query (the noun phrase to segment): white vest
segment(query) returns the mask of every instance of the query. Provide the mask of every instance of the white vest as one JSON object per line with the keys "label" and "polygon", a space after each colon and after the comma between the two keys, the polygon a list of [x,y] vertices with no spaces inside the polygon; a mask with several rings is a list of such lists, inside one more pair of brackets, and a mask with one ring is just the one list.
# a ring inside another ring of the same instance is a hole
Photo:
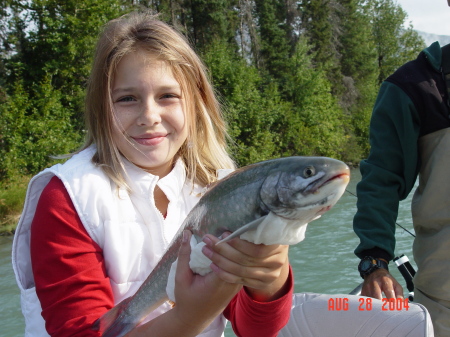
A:
{"label": "white vest", "polygon": [[[12,260],[17,282],[21,292],[21,301],[22,311],[25,318],[25,336],[48,336],[44,327],[45,323],[41,315],[41,306],[36,294],[30,254],[30,229],[40,195],[52,177],[57,176],[63,183],[85,228],[91,237],[102,249],[107,273],[110,278],[115,304],[134,294],[161,257],[186,216],[198,201],[201,188],[186,181],[185,166],[179,160],[170,174],[161,179],[146,172],[126,161],[125,166],[128,175],[127,182],[133,192],[129,194],[125,189],[120,189],[96,166],[90,161],[96,149],[91,147],[72,157],[64,164],[58,164],[41,172],[30,181],[25,201],[24,209],[15,234],[12,252]],[[166,220],[155,206],[153,190],[157,184],[170,200]],[[226,321],[221,314],[200,336],[209,337],[222,336]],[[170,309],[169,304],[164,304],[147,316],[147,321]]]}

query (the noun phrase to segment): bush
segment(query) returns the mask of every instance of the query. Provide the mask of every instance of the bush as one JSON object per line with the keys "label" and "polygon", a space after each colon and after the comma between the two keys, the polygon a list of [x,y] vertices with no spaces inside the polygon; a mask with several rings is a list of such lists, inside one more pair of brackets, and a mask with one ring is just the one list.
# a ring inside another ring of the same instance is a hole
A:
{"label": "bush", "polygon": [[16,83],[12,95],[6,98],[6,102],[0,106],[0,156],[2,160],[0,164],[0,181],[7,181],[18,175],[32,175],[55,163],[50,156],[71,153],[81,144],[82,136],[81,132],[77,133],[73,123],[73,112],[62,107],[60,92],[52,88],[50,80],[46,80],[33,88],[29,95],[20,81]]}
{"label": "bush", "polygon": [[13,233],[19,219],[23,206],[26,193],[26,189],[30,178],[29,176],[25,176],[21,177],[12,177],[10,181],[7,183],[0,184],[0,235],[11,234]]}

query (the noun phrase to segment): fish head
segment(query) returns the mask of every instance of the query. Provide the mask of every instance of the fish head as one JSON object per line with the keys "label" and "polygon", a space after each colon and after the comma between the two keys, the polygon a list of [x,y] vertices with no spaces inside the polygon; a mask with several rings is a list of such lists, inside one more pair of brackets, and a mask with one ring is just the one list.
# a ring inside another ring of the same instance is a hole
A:
{"label": "fish head", "polygon": [[297,219],[308,222],[320,216],[332,208],[342,195],[350,179],[350,171],[348,166],[344,163],[335,159],[324,157],[290,157],[276,170],[267,176],[260,190],[261,208],[267,212],[271,212],[281,217],[294,220]]}

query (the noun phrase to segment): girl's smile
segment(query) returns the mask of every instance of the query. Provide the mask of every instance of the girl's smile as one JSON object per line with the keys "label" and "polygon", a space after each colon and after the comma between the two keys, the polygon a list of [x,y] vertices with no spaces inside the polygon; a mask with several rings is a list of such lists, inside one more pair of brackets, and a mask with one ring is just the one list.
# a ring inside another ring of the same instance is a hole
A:
{"label": "girl's smile", "polygon": [[150,146],[154,146],[164,141],[167,134],[157,133],[153,133],[155,134],[146,134],[136,137],[131,137],[135,142],[140,144],[143,145]]}
{"label": "girl's smile", "polygon": [[186,140],[188,131],[184,108],[184,100],[180,85],[174,77],[171,68],[165,63],[156,59],[144,51],[138,51],[124,56],[119,63],[115,73],[112,90],[112,99],[117,126],[114,132],[114,139],[120,151],[125,157],[136,165],[160,177],[167,175],[171,170],[174,158],[182,145]]}

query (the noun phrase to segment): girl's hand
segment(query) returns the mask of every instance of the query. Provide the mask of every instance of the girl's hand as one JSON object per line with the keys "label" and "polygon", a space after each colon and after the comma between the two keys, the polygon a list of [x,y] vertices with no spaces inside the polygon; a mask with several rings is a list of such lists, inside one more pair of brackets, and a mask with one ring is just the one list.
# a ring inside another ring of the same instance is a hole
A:
{"label": "girl's hand", "polygon": [[205,276],[201,276],[193,273],[190,268],[189,264],[191,248],[190,247],[190,241],[191,233],[185,230],[182,244],[180,248],[175,279],[175,291],[176,303],[174,308],[150,321],[135,328],[127,336],[132,337],[149,336],[168,337],[177,336],[194,337],[201,333],[218,315],[222,313],[234,296],[242,289],[242,285],[229,283],[223,280],[213,272]]}
{"label": "girl's hand", "polygon": [[[288,250],[289,246],[281,245],[272,245],[254,244],[238,238],[216,245],[219,239],[209,234],[202,239],[207,245],[203,248],[203,252],[212,262],[211,267],[214,273],[218,275],[222,280],[236,284],[243,284],[252,298],[258,301],[271,301],[283,296],[286,292],[287,281],[289,272]],[[228,236],[230,234],[225,234],[224,237]]]}
{"label": "girl's hand", "polygon": [[175,279],[175,290],[176,304],[174,310],[179,320],[189,326],[194,326],[201,327],[200,332],[210,324],[214,318],[220,314],[224,310],[231,300],[242,288],[241,284],[227,282],[214,273],[210,273],[204,276],[201,276],[193,273],[189,266],[190,252],[191,252],[190,243],[191,232],[185,230],[182,244],[179,252],[177,269]]}

